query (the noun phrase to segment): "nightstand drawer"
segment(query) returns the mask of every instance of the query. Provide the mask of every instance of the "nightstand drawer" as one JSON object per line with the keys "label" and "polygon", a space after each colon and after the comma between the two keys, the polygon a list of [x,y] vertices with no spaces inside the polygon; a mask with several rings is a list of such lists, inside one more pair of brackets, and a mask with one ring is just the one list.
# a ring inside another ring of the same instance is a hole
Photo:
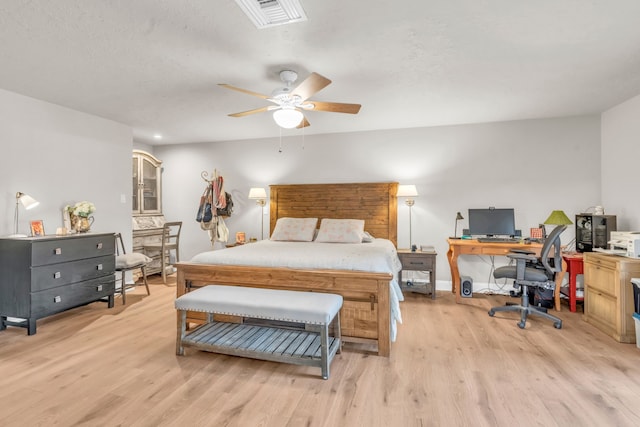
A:
{"label": "nightstand drawer", "polygon": [[417,254],[402,254],[400,258],[402,265],[403,270],[429,270],[433,268],[435,257],[433,256],[425,256],[422,254],[415,253]]}

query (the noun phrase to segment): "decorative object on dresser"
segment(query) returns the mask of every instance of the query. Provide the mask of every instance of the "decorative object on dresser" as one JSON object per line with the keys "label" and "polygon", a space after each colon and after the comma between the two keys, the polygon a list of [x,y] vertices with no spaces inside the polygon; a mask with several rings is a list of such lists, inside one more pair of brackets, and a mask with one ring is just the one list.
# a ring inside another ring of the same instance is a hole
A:
{"label": "decorative object on dresser", "polygon": [[251,188],[249,193],[248,198],[256,201],[256,204],[260,206],[261,228],[261,239],[264,239],[264,207],[266,204],[266,200],[267,196],[266,192],[264,188]]}
{"label": "decorative object on dresser", "polygon": [[14,233],[11,237],[25,237],[27,236],[19,233],[19,205],[21,204],[24,206],[25,210],[29,210],[39,205],[39,202],[32,197],[26,194],[21,192],[16,192],[16,200],[14,216]]}
{"label": "decorative object on dresser", "polygon": [[115,236],[116,240],[116,271],[120,273],[120,277],[121,285],[118,292],[121,293],[123,305],[126,303],[126,290],[129,288],[135,288],[135,278],[131,285],[126,284],[126,272],[136,270],[140,270],[146,290],[148,295],[150,295],[150,291],[147,280],[146,266],[153,260],[142,253],[133,253],[127,254],[126,251],[121,234],[117,233]]}
{"label": "decorative object on dresser", "polygon": [[[36,334],[36,320],[71,308],[107,298],[109,308],[113,307],[115,287],[115,241],[113,232],[112,233],[84,234],[22,238],[0,238],[0,267],[4,273],[0,279],[0,330],[4,330],[7,325],[25,327],[30,335]],[[23,319],[17,321],[8,318]]]}
{"label": "decorative object on dresser", "polygon": [[624,343],[636,343],[636,338],[634,321],[632,317],[634,310],[634,297],[631,279],[635,277],[640,277],[640,260],[616,255],[594,252],[584,252],[583,268],[584,272],[584,320],[615,339],[616,341]]}
{"label": "decorative object on dresser", "polygon": [[397,197],[405,197],[405,203],[409,208],[409,246],[413,251],[412,236],[412,206],[416,203],[414,198],[418,196],[418,193],[415,185],[398,185]]}
{"label": "decorative object on dresser", "polygon": [[436,258],[437,254],[434,250],[420,251],[398,250],[398,256],[402,264],[402,269],[399,273],[399,282],[402,290],[420,293],[430,293],[432,299],[436,299]]}
{"label": "decorative object on dresser", "polygon": [[94,217],[90,215],[97,210],[93,203],[86,201],[76,202],[73,206],[67,205],[65,208],[69,215],[71,229],[79,233],[89,232],[94,220]]}
{"label": "decorative object on dresser", "polygon": [[173,264],[171,261],[171,251],[174,251],[175,257],[175,262],[180,262],[179,251],[179,246],[180,234],[182,225],[182,221],[175,221],[171,222],[165,222],[164,224],[160,243],[152,243],[144,244],[145,253],[152,259],[160,259],[161,273],[163,281],[166,285],[167,268],[173,271]]}

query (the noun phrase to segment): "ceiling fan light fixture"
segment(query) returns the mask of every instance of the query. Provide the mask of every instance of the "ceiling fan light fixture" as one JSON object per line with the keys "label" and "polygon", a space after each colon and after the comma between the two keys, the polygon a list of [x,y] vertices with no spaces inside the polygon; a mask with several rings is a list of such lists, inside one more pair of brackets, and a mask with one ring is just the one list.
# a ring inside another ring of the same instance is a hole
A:
{"label": "ceiling fan light fixture", "polygon": [[274,111],[273,116],[275,122],[281,127],[287,129],[292,129],[297,127],[302,121],[304,117],[303,113],[295,109],[281,109]]}

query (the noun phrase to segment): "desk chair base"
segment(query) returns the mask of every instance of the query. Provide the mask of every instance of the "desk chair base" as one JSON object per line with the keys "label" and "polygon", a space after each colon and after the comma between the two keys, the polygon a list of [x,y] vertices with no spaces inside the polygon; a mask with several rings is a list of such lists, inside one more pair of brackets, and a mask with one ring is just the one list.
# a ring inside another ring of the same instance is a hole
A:
{"label": "desk chair base", "polygon": [[493,317],[496,312],[521,312],[521,319],[517,324],[520,329],[525,329],[527,317],[531,314],[543,317],[554,322],[554,326],[557,330],[562,328],[562,320],[546,312],[539,309],[538,307],[529,305],[529,299],[528,292],[526,292],[527,287],[523,286],[523,290],[521,298],[521,304],[517,305],[507,303],[508,305],[496,307],[492,307],[488,312],[489,316]]}

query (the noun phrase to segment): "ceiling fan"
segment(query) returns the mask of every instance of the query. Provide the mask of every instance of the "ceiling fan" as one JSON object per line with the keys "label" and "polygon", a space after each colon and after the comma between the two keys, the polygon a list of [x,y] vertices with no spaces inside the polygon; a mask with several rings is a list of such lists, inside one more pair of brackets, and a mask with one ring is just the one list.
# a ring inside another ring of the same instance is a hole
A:
{"label": "ceiling fan", "polygon": [[355,114],[359,112],[361,104],[353,104],[314,101],[309,98],[330,84],[330,80],[314,72],[294,88],[292,85],[297,79],[298,75],[295,71],[284,70],[279,73],[281,80],[285,83],[285,87],[276,89],[269,95],[265,95],[226,84],[218,84],[220,86],[264,99],[276,104],[246,111],[228,115],[232,117],[243,117],[252,114],[273,111],[273,118],[279,126],[289,129],[306,127],[310,125],[302,111],[322,111]]}

